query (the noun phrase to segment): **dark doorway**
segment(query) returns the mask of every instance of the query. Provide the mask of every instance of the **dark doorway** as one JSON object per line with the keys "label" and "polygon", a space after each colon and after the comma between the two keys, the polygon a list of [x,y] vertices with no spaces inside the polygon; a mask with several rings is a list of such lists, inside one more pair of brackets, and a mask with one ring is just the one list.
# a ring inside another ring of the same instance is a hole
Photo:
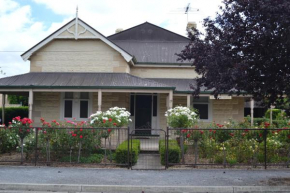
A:
{"label": "dark doorway", "polygon": [[151,130],[149,130],[147,129],[151,129],[152,109],[152,96],[150,95],[136,95],[135,118],[135,130],[136,130],[135,134],[142,135],[151,135]]}

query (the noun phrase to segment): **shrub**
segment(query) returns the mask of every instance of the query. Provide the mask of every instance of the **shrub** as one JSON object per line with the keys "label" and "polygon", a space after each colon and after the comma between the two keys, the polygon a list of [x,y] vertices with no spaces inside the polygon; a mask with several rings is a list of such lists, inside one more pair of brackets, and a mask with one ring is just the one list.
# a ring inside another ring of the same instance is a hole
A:
{"label": "shrub", "polygon": [[15,132],[12,131],[14,130],[4,128],[0,128],[0,153],[7,153],[12,151],[15,150],[18,144],[18,137]]}
{"label": "shrub", "polygon": [[165,115],[167,118],[168,125],[173,128],[190,128],[197,122],[198,118],[198,116],[195,109],[191,109],[187,107],[177,106],[176,107],[167,111],[166,111]]}
{"label": "shrub", "polygon": [[[124,164],[128,163],[128,140],[126,140],[117,147],[116,152],[116,162],[119,163]],[[132,146],[131,148],[131,143],[129,143],[129,149],[131,157],[131,164],[133,164],[133,165],[137,163],[138,157],[140,150],[140,140],[132,140]]]}
{"label": "shrub", "polygon": [[[23,117],[28,117],[28,107],[24,106],[22,107],[5,107],[5,125],[9,125],[8,124],[10,121],[11,123],[13,118],[18,116]],[[2,108],[0,108],[0,117],[2,117]]]}
{"label": "shrub", "polygon": [[[275,120],[279,118],[285,117],[286,115],[286,113],[280,109],[272,109],[272,119]],[[270,113],[271,109],[268,109],[265,114],[265,117],[269,119],[270,117]]]}
{"label": "shrub", "polygon": [[[181,150],[176,140],[169,140],[168,143],[168,162],[171,163],[178,163],[180,162],[180,158]],[[160,140],[159,143],[159,151],[161,159],[161,164],[164,165],[165,165],[166,151],[166,149],[165,140]]]}

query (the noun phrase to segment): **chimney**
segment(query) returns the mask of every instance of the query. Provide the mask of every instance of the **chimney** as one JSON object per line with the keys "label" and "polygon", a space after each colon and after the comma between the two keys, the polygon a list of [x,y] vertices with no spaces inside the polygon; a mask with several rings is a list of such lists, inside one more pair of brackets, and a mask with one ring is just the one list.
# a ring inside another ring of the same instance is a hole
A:
{"label": "chimney", "polygon": [[188,22],[186,29],[187,31],[193,34],[194,34],[193,28],[194,29],[198,28],[197,27],[197,26],[196,22],[191,21],[193,22]]}
{"label": "chimney", "polygon": [[123,29],[121,28],[117,28],[115,31],[115,33],[118,33],[123,31]]}

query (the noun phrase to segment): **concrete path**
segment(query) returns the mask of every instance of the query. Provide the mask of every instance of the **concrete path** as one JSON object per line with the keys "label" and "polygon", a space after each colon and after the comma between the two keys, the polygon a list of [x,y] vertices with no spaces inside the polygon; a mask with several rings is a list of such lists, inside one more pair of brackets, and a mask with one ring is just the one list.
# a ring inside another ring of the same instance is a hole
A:
{"label": "concrete path", "polygon": [[143,170],[149,170],[147,169],[154,170],[160,170],[165,169],[165,166],[162,166],[161,163],[160,158],[160,154],[156,154],[152,153],[151,154],[145,153],[140,153],[138,157],[138,161],[137,161],[136,165],[133,166],[132,169]]}

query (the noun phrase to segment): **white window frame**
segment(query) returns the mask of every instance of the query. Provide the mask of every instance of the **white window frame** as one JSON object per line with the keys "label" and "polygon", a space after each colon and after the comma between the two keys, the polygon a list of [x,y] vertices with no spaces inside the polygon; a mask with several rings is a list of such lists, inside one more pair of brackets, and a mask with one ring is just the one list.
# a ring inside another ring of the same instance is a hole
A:
{"label": "white window frame", "polygon": [[[73,92],[73,99],[65,99],[65,92],[62,92],[61,94],[61,98],[60,115],[60,120],[64,120],[65,119],[70,120],[74,120],[74,117],[76,121],[87,121],[88,118],[84,118],[80,118],[80,101],[88,101],[88,117],[92,114],[92,93],[89,93],[89,99],[80,99],[80,93],[82,92]],[[64,113],[65,101],[67,100],[72,100],[72,118],[64,117]]]}
{"label": "white window frame", "polygon": [[191,107],[194,108],[194,106],[192,105],[197,104],[207,104],[208,106],[208,119],[199,119],[202,121],[207,122],[211,122],[212,120],[212,100],[210,100],[209,96],[208,98],[208,102],[204,102],[194,101],[194,99],[195,98],[191,97]]}

